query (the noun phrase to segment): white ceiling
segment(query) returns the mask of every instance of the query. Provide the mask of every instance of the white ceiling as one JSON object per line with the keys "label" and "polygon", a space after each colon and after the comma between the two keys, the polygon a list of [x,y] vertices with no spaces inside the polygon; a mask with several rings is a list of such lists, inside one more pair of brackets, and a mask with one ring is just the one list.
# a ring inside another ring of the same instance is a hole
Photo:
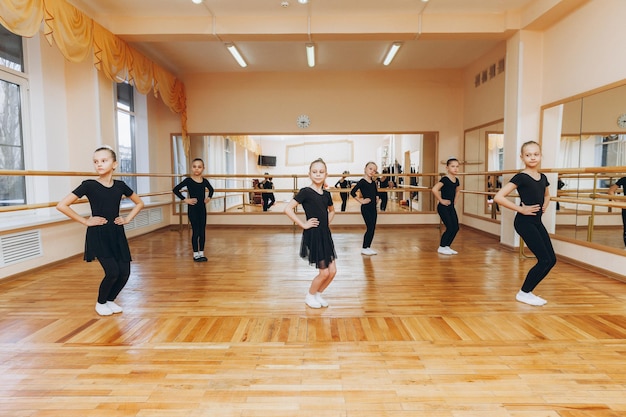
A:
{"label": "white ceiling", "polygon": [[[312,0],[306,5],[299,4],[297,0],[288,0],[289,6],[281,7],[282,0],[205,0],[198,5],[189,0],[68,0],[130,45],[179,77],[192,73],[219,72],[292,71],[340,71],[454,68],[464,68],[521,28],[542,29],[587,0],[428,0]],[[224,42],[234,42],[250,65],[240,69],[224,47]],[[382,60],[392,41],[403,41],[403,46],[390,67],[383,67]],[[316,45],[316,68],[309,68],[306,62],[305,45],[309,41]]]}

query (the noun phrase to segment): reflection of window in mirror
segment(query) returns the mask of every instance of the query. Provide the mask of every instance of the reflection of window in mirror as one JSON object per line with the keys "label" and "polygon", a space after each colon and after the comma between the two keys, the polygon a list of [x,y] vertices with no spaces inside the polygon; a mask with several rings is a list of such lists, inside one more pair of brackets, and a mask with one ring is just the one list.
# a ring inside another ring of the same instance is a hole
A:
{"label": "reflection of window in mirror", "polygon": [[599,205],[584,204],[588,201],[606,202],[611,185],[625,174],[624,172],[607,172],[605,168],[626,166],[626,133],[617,123],[618,116],[624,112],[626,100],[626,84],[597,90],[544,108],[542,115],[543,122],[542,141],[558,141],[556,168],[577,169],[581,172],[562,172],[559,176],[563,184],[558,191],[558,196],[577,202],[564,201],[559,203],[556,220],[555,236],[575,239],[580,241],[603,245],[612,248],[622,247],[621,234],[614,231],[622,229],[621,210]]}
{"label": "reflection of window in mirror", "polygon": [[498,207],[493,204],[492,197],[488,194],[495,191],[501,182],[500,175],[491,178],[483,172],[488,171],[502,171],[504,161],[504,146],[503,121],[499,120],[473,129],[466,130],[464,138],[464,161],[463,170],[464,174],[463,213],[470,216],[476,216],[485,219],[499,220]]}
{"label": "reflection of window in mirror", "polygon": [[[500,132],[495,133],[487,132],[487,171],[499,171],[503,170],[504,162],[504,134]],[[493,175],[487,177],[487,184],[486,190],[490,193],[495,193],[502,187],[502,175]],[[500,212],[499,206],[493,202],[493,195],[488,195],[485,209],[487,214],[488,212],[494,220]]]}

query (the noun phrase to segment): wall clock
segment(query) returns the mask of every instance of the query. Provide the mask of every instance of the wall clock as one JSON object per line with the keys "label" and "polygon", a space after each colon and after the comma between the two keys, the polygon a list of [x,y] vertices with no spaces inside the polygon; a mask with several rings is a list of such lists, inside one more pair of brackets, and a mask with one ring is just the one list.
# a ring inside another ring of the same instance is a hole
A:
{"label": "wall clock", "polygon": [[617,123],[618,127],[622,128],[626,128],[626,113],[622,114],[617,118]]}
{"label": "wall clock", "polygon": [[308,116],[306,115],[301,115],[299,116],[298,116],[296,121],[299,128],[306,128],[310,126],[310,120]]}

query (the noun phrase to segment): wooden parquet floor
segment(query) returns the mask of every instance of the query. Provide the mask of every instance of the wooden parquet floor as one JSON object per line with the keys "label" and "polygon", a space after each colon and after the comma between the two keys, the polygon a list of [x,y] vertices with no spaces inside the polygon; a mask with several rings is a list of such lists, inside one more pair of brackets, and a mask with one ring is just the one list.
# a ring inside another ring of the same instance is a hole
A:
{"label": "wooden parquet floor", "polygon": [[301,233],[297,229],[252,227],[208,229],[207,263],[192,263],[188,230],[163,230],[130,240],[134,260],[131,279],[117,301],[126,311],[112,317],[99,317],[93,309],[101,272],[100,265],[75,258],[0,284],[0,417],[395,417],[422,416],[445,417],[626,417],[626,283],[560,261],[535,292],[550,301],[543,308],[516,303],[514,296],[533,261],[501,247],[494,238],[463,228],[453,245],[459,256],[437,255],[439,232],[436,227],[378,227],[373,246],[380,254],[369,258],[359,254],[363,227],[333,229],[339,260],[337,277],[325,293],[331,307],[314,311],[302,301],[315,270],[297,256]]}

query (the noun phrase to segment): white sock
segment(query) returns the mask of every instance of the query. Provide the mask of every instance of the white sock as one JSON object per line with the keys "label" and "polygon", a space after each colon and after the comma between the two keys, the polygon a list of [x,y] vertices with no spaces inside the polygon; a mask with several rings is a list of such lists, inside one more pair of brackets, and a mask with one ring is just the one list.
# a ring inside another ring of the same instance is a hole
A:
{"label": "white sock", "polygon": [[195,258],[201,257],[200,256],[199,252],[194,252],[193,255],[194,259]]}
{"label": "white sock", "polygon": [[204,257],[204,252],[203,251],[199,251],[199,255],[200,257]]}

